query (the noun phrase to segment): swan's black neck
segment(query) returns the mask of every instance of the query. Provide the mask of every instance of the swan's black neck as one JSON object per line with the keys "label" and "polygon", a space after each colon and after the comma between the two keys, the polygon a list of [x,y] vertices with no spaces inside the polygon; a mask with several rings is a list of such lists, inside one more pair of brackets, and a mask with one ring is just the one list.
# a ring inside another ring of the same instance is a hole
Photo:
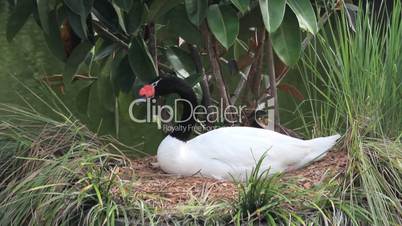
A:
{"label": "swan's black neck", "polygon": [[162,96],[170,94],[178,94],[183,101],[179,101],[183,105],[182,112],[181,122],[174,125],[174,130],[169,134],[174,137],[183,141],[187,141],[189,138],[195,124],[195,120],[193,116],[193,110],[197,105],[197,99],[195,94],[191,87],[182,79],[175,77],[167,77],[160,80],[155,88],[155,96]]}

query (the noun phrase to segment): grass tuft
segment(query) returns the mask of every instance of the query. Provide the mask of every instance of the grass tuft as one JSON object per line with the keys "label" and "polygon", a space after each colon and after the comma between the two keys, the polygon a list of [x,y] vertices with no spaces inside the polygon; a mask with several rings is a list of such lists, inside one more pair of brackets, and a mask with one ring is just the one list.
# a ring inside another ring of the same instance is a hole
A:
{"label": "grass tuft", "polygon": [[286,184],[280,181],[281,177],[279,174],[273,175],[269,175],[269,170],[260,171],[265,155],[258,160],[258,161],[255,167],[247,177],[245,183],[238,182],[239,192],[238,200],[235,204],[234,208],[236,211],[233,221],[239,225],[243,222],[252,222],[267,223],[270,225],[284,224],[282,223],[290,224],[294,221],[298,223],[303,223],[303,220],[292,211],[288,207],[291,201],[287,197],[284,192],[286,189]]}
{"label": "grass tuft", "polygon": [[[311,115],[301,115],[306,123],[306,132],[315,136],[320,136],[330,132],[343,130],[345,136],[343,148],[348,151],[349,159],[348,169],[342,183],[337,191],[339,202],[348,205],[350,215],[353,224],[363,223],[373,225],[402,225],[402,219],[401,192],[401,165],[402,147],[400,141],[402,125],[401,111],[402,107],[402,81],[401,77],[402,67],[402,59],[399,55],[402,51],[402,10],[400,1],[395,1],[393,10],[389,18],[388,23],[384,23],[367,8],[359,10],[355,27],[355,32],[350,29],[347,17],[344,12],[334,19],[327,28],[326,32],[318,35],[316,44],[311,46],[299,68],[306,76],[304,80],[309,100],[305,102],[303,107],[311,108]],[[368,213],[359,211],[364,208]]]}

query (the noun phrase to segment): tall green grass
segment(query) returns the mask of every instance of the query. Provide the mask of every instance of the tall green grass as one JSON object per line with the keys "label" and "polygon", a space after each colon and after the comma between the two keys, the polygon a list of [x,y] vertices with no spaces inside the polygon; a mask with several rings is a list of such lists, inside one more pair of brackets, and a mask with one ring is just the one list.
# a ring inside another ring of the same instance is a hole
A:
{"label": "tall green grass", "polygon": [[115,172],[116,167],[130,165],[130,161],[123,155],[113,139],[98,136],[74,119],[65,107],[55,108],[46,101],[41,101],[50,108],[54,115],[43,115],[27,103],[28,108],[0,105],[0,225],[84,225],[207,224],[234,224],[307,225],[402,225],[402,159],[401,129],[402,90],[402,9],[398,1],[388,23],[379,23],[368,11],[360,10],[356,24],[356,32],[351,31],[346,16],[341,15],[333,20],[327,28],[327,32],[318,35],[316,45],[311,45],[300,67],[305,75],[304,79],[309,99],[303,105],[311,110],[311,114],[303,114],[306,131],[311,136],[319,136],[334,132],[341,132],[345,134],[342,148],[349,152],[349,161],[346,174],[306,190],[293,185],[291,181],[284,182],[280,177],[265,177],[266,173],[258,173],[261,160],[245,184],[239,184],[239,199],[230,205],[207,203],[208,197],[195,198],[193,203],[180,207],[183,213],[169,213],[165,216],[135,196],[131,183],[121,179]]}
{"label": "tall green grass", "polygon": [[116,148],[115,141],[108,138],[98,136],[90,131],[71,116],[67,116],[54,109],[55,113],[60,116],[57,120],[30,109],[9,106],[0,104],[0,208],[0,225],[146,225],[169,224],[181,225],[218,224],[232,224],[239,225],[250,224],[289,225],[302,225],[338,222],[336,216],[344,216],[341,222],[352,222],[353,217],[349,212],[365,213],[361,209],[345,204],[335,196],[328,195],[329,188],[324,187],[313,190],[305,190],[281,180],[280,176],[268,177],[268,171],[259,174],[259,168],[263,160],[261,158],[245,184],[239,183],[239,198],[232,203],[208,203],[208,192],[202,197],[194,197],[193,201],[177,207],[177,211],[157,210],[136,196],[133,180],[122,180],[116,172],[116,167],[130,167],[130,161]]}
{"label": "tall green grass", "polygon": [[345,12],[331,22],[325,31],[317,36],[317,41],[306,54],[300,68],[305,76],[304,81],[309,99],[303,106],[311,109],[311,114],[303,114],[307,132],[314,136],[319,136],[330,132],[339,131],[345,133],[344,148],[348,151],[350,160],[347,173],[342,186],[337,192],[342,200],[367,209],[373,221],[373,225],[402,225],[402,207],[401,203],[402,177],[401,159],[402,153],[401,137],[402,126],[402,13],[400,1],[395,1],[395,5],[388,21],[384,22],[367,8],[359,10],[355,27],[355,32],[350,28],[349,21]]}
{"label": "tall green grass", "polygon": [[330,129],[342,127],[344,129],[356,129],[359,134],[365,136],[384,137],[400,137],[402,125],[402,58],[400,54],[402,49],[402,19],[400,2],[396,1],[394,9],[388,22],[384,22],[380,17],[371,13],[369,9],[360,9],[355,26],[356,32],[352,31],[345,13],[335,18],[322,33],[317,36],[317,43],[310,48],[303,60],[301,71],[306,75],[304,79],[309,98],[313,100],[308,102],[312,110],[313,128],[309,127],[315,135],[320,135]]}
{"label": "tall green grass", "polygon": [[44,114],[27,102],[27,108],[0,104],[0,225],[148,225],[171,224],[179,225],[188,224],[213,224],[230,221],[231,206],[226,203],[212,203],[208,201],[208,191],[203,198],[195,197],[192,203],[177,206],[177,210],[165,210],[157,209],[139,196],[135,188],[135,172],[132,179],[122,179],[116,169],[123,167],[129,170],[131,162],[122,152],[132,153],[137,150],[121,150],[124,146],[111,137],[101,136],[88,130],[86,126],[77,121],[66,107],[54,93],[50,92],[51,100],[47,101],[31,92],[43,105],[46,109]]}
{"label": "tall green grass", "polygon": [[[128,201],[130,195],[124,192],[123,184],[114,172],[115,167],[128,165],[129,161],[111,143],[106,143],[88,130],[78,122],[67,118],[62,122],[46,117],[27,109],[1,105],[0,142],[0,182],[0,225],[113,225],[117,217],[127,216],[127,212],[135,211],[135,205]],[[120,195],[117,198],[112,191]]]}
{"label": "tall green grass", "polygon": [[246,183],[238,183],[239,189],[239,197],[233,208],[235,212],[232,222],[239,226],[246,222],[249,224],[269,225],[273,226],[278,225],[349,225],[358,226],[362,223],[371,225],[373,221],[368,211],[361,206],[352,204],[340,198],[340,181],[336,177],[308,189],[296,185],[295,178],[283,177],[277,174],[269,177],[268,170],[260,172],[260,167],[264,157],[257,162],[256,166],[247,178]]}
{"label": "tall green grass", "polygon": [[283,204],[291,202],[289,201],[284,193],[285,188],[285,184],[279,181],[280,175],[269,176],[269,170],[261,171],[260,169],[265,156],[262,156],[258,161],[255,167],[247,177],[245,183],[238,182],[239,190],[239,195],[238,200],[235,204],[234,209],[236,209],[236,213],[233,219],[238,224],[243,221],[252,222],[259,222],[263,221],[269,223],[269,225],[276,225],[285,222],[291,223],[293,218],[302,222],[303,222],[296,214],[283,206]]}

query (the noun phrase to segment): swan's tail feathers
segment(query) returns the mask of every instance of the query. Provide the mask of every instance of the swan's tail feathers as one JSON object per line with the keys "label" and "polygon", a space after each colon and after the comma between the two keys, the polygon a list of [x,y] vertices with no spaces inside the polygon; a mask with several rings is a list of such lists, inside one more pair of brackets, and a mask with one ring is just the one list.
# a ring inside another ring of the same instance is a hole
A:
{"label": "swan's tail feathers", "polygon": [[329,150],[335,145],[337,141],[341,136],[338,134],[335,135],[326,137],[322,137],[313,139],[306,141],[311,145],[312,149],[311,153],[308,155],[306,159],[308,159],[312,161],[316,161],[319,160],[324,157]]}

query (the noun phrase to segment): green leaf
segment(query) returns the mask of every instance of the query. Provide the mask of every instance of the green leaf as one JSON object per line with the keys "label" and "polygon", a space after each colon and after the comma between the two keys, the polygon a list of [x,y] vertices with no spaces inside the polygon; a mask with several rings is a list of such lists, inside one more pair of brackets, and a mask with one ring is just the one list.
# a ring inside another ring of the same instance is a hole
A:
{"label": "green leaf", "polygon": [[218,41],[227,49],[233,44],[238,34],[239,30],[239,21],[235,10],[229,6],[225,6],[219,7],[218,4],[214,4],[209,7],[207,15],[207,19],[209,27],[212,32]]}
{"label": "green leaf", "polygon": [[187,14],[189,19],[194,25],[199,26],[205,18],[207,13],[208,6],[208,2],[204,0],[185,0],[185,5]]}
{"label": "green leaf", "polygon": [[59,59],[63,61],[67,60],[66,59],[66,55],[65,55],[63,43],[60,37],[59,23],[58,23],[56,10],[52,10],[49,14],[49,30],[48,34],[44,34],[46,42],[49,48],[54,55]]}
{"label": "green leaf", "polygon": [[34,1],[32,0],[19,0],[17,3],[16,7],[15,7],[7,21],[7,29],[6,34],[8,42],[9,41],[11,41],[26,22],[28,18],[31,14],[33,11],[34,5]]}
{"label": "green leaf", "polygon": [[97,83],[97,90],[98,94],[97,94],[101,101],[102,105],[103,108],[110,112],[114,112],[115,110],[115,94],[113,91],[113,85],[111,79],[110,69],[112,66],[114,62],[114,57],[110,56],[107,61],[104,69],[101,70],[97,75],[98,78]]}
{"label": "green leaf", "polygon": [[231,0],[232,4],[242,13],[243,13],[243,14],[249,10],[249,8],[250,0]]}
{"label": "green leaf", "polygon": [[112,3],[108,1],[95,1],[94,4],[93,12],[96,17],[103,23],[107,22],[109,30],[113,33],[120,32],[119,27],[117,15],[115,11]]}
{"label": "green leaf", "polygon": [[286,0],[259,0],[259,4],[264,23],[266,30],[270,33],[276,31],[281,24],[283,20],[285,12]]}
{"label": "green leaf", "polygon": [[233,47],[233,52],[234,58],[235,60],[239,60],[241,56],[242,56],[247,53],[248,49],[247,44],[241,40],[240,39],[236,39],[236,40]]}
{"label": "green leaf", "polygon": [[177,73],[182,77],[186,78],[190,76],[190,74],[192,74],[196,72],[195,66],[191,56],[189,53],[180,48],[176,47],[172,47],[168,49],[167,49],[166,53],[167,59]]}
{"label": "green leaf", "polygon": [[190,77],[185,78],[186,83],[192,87],[193,87],[199,83],[202,79],[202,74],[198,73],[196,73],[189,76]]}
{"label": "green leaf", "polygon": [[282,24],[275,32],[271,34],[272,43],[275,51],[278,56],[286,65],[291,66],[297,63],[298,59],[300,58],[301,52],[301,35],[299,26],[298,21],[296,17],[293,13],[289,11],[286,15]]}
{"label": "green leaf", "polygon": [[118,17],[118,21],[121,28],[126,34],[127,32],[124,19],[124,14],[123,10],[120,9],[117,5],[113,4],[113,8],[114,8],[116,13]]}
{"label": "green leaf", "polygon": [[76,105],[79,112],[83,114],[87,114],[88,112],[89,101],[91,88],[94,83],[95,82],[91,82],[91,83],[80,90],[77,95],[76,100]]}
{"label": "green leaf", "polygon": [[[87,39],[88,35],[87,19],[93,5],[93,0],[64,0],[65,3],[68,7],[74,14],[79,15],[80,26],[83,33],[82,39]],[[70,13],[68,18],[72,17],[72,14]],[[78,29],[78,23],[76,23],[76,29]],[[79,19],[73,18],[77,21]]]}
{"label": "green leaf", "polygon": [[116,51],[117,48],[118,50],[118,44],[114,43],[111,43],[107,41],[104,41],[98,48],[96,45],[95,50],[94,62],[95,61],[97,61],[105,59],[107,57],[108,57]]}
{"label": "green leaf", "polygon": [[87,39],[88,29],[88,28],[85,21],[83,24],[82,18],[81,16],[74,13],[74,12],[67,8],[66,10],[67,18],[68,16],[68,21],[71,27],[75,34],[82,39]]}
{"label": "green leaf", "polygon": [[137,76],[144,82],[149,82],[153,80],[157,77],[157,73],[155,65],[146,45],[143,39],[139,37],[134,37],[131,42],[129,48],[128,54],[129,58],[129,62],[131,67],[135,74]]}
{"label": "green leaf", "polygon": [[[113,0],[114,4],[115,4],[120,8],[127,12],[130,10],[133,4],[133,0]],[[136,0],[136,2],[141,2],[137,0]]]}
{"label": "green leaf", "polygon": [[160,17],[164,15],[172,9],[178,5],[183,1],[181,0],[168,0],[170,1],[164,0],[154,0],[150,6],[149,8],[148,21],[154,21]]}
{"label": "green leaf", "polygon": [[287,3],[296,15],[299,22],[301,28],[306,30],[315,35],[318,31],[318,26],[316,16],[313,8],[310,2],[310,0],[288,0]]}
{"label": "green leaf", "polygon": [[93,2],[93,0],[64,0],[64,2],[75,14],[86,17],[89,13]]}
{"label": "green leaf", "polygon": [[112,64],[111,74],[110,77],[115,95],[117,96],[121,90],[124,93],[129,93],[132,88],[133,84],[135,80],[135,75],[130,66],[129,60],[127,55],[122,53],[122,51],[120,51],[119,55],[115,58]]}
{"label": "green leaf", "polygon": [[164,29],[167,33],[172,35],[173,33],[174,37],[173,38],[177,39],[177,36],[182,38],[183,39],[187,42],[198,46],[202,46],[202,43],[201,34],[197,27],[192,24],[188,18],[185,8],[183,5],[179,5],[179,6],[173,9],[168,13],[166,18],[167,22],[168,22],[166,27]]}
{"label": "green leaf", "polygon": [[144,21],[145,8],[142,2],[143,1],[135,1],[130,11],[126,14],[125,18],[127,33],[132,34],[138,33],[137,32]]}
{"label": "green leaf", "polygon": [[81,43],[73,50],[73,51],[67,60],[64,71],[64,73],[63,73],[66,78],[71,79],[72,76],[76,74],[80,67],[80,66],[84,61],[88,55],[90,50],[92,49],[92,45],[89,41],[85,41]]}
{"label": "green leaf", "polygon": [[40,21],[42,28],[47,35],[49,32],[49,7],[48,0],[36,0],[37,4],[38,12],[40,20]]}

